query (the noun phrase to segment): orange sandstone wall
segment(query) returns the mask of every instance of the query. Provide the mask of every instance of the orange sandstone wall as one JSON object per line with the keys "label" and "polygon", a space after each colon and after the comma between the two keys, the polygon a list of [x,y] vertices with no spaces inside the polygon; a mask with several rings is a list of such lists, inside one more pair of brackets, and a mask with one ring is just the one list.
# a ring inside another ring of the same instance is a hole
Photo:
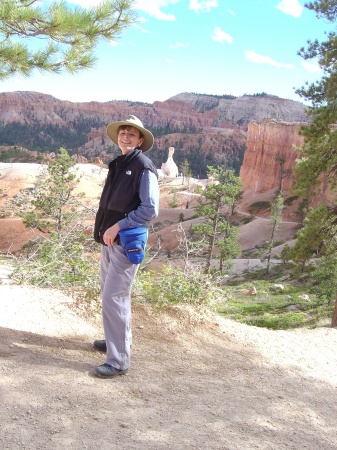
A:
{"label": "orange sandstone wall", "polygon": [[243,183],[243,191],[251,190],[256,193],[261,193],[273,189],[277,189],[279,185],[281,167],[276,158],[282,158],[285,162],[283,166],[283,172],[287,171],[288,175],[282,180],[282,189],[289,190],[292,186],[292,171],[296,160],[300,156],[298,152],[293,146],[300,147],[303,142],[303,137],[298,134],[300,123],[277,122],[272,120],[266,120],[260,123],[254,122],[250,122],[248,126],[247,143],[244,159],[240,172],[240,177]]}

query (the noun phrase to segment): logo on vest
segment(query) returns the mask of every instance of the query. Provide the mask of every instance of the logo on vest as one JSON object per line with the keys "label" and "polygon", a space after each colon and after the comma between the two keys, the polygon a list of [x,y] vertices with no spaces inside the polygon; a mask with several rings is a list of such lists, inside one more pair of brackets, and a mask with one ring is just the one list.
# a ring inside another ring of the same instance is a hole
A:
{"label": "logo on vest", "polygon": [[129,170],[127,170],[126,173],[126,175],[131,175],[131,171]]}

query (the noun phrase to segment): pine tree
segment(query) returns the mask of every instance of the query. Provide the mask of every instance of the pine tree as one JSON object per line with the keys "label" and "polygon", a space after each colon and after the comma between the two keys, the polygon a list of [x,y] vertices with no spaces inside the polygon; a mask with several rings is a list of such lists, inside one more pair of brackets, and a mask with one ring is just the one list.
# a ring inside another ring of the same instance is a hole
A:
{"label": "pine tree", "polygon": [[59,73],[63,71],[74,73],[80,70],[93,67],[95,62],[94,51],[100,40],[110,41],[115,39],[136,20],[136,16],[132,8],[133,0],[123,0],[103,1],[98,6],[85,9],[78,7],[70,6],[64,1],[41,2],[36,0],[1,0],[0,5],[0,81],[16,74],[30,76],[35,68],[43,72]]}
{"label": "pine tree", "polygon": [[[304,227],[297,232],[295,245],[291,248],[286,249],[283,255],[285,260],[291,260],[301,268],[302,272],[306,263],[315,255],[321,256],[324,247],[323,243],[325,239],[323,234],[326,236],[326,242],[330,239],[327,233],[330,229],[332,233],[336,232],[330,227],[328,209],[323,205],[316,208],[309,208],[306,218],[304,220]],[[328,225],[327,229],[322,233],[326,225]]]}
{"label": "pine tree", "polygon": [[94,251],[96,245],[91,236],[93,232],[88,233],[86,222],[88,211],[81,202],[82,195],[75,191],[79,181],[74,162],[65,149],[61,148],[59,154],[53,162],[48,165],[47,172],[38,179],[33,192],[30,211],[21,214],[25,226],[30,228],[39,230],[36,239],[32,240],[23,250],[22,255],[18,260],[18,266],[13,276],[18,280],[45,287],[52,287],[79,286],[85,294],[89,286],[98,292],[97,282],[98,277]]}
{"label": "pine tree", "polygon": [[187,159],[184,159],[183,163],[180,165],[180,169],[182,174],[182,184],[185,184],[185,179],[187,179],[189,185],[189,180],[192,176],[192,171],[191,171],[189,163]]}
{"label": "pine tree", "polygon": [[80,205],[79,199],[82,195],[73,193],[79,181],[75,169],[76,163],[69,155],[65,149],[61,148],[59,154],[54,161],[48,165],[48,173],[47,178],[39,179],[35,189],[34,199],[31,202],[34,209],[28,212],[23,214],[23,222],[26,227],[35,227],[45,233],[56,233],[58,240],[62,239],[64,233],[69,225],[76,220],[74,216],[77,212],[77,209]]}
{"label": "pine tree", "polygon": [[[300,150],[303,157],[299,162],[296,170],[298,177],[296,184],[296,192],[303,197],[311,198],[320,193],[323,179],[325,185],[334,190],[336,186],[337,164],[337,111],[336,107],[337,97],[337,68],[335,63],[337,56],[337,36],[336,32],[329,32],[327,41],[320,43],[316,40],[308,43],[308,48],[300,49],[299,54],[305,59],[317,58],[324,74],[321,80],[298,89],[297,93],[313,104],[308,109],[308,113],[312,120],[312,124],[301,127],[301,132],[304,136],[304,145]],[[307,7],[316,12],[318,18],[323,18],[335,24],[337,17],[337,1],[320,1],[310,2]]]}
{"label": "pine tree", "polygon": [[206,219],[204,223],[197,224],[193,226],[193,232],[204,237],[207,244],[207,252],[205,268],[205,274],[209,273],[215,245],[219,245],[220,249],[220,270],[222,270],[223,260],[232,258],[236,256],[240,253],[238,242],[238,234],[234,228],[230,223],[230,216],[234,210],[235,203],[241,194],[241,182],[239,178],[235,176],[233,170],[225,170],[221,167],[215,168],[208,165],[208,176],[211,182],[204,189],[200,188],[195,191],[201,194],[200,201],[200,205],[196,208],[198,215]]}
{"label": "pine tree", "polygon": [[273,202],[271,210],[271,222],[272,226],[271,231],[271,238],[268,247],[267,258],[267,273],[269,274],[270,270],[270,266],[271,254],[273,246],[275,241],[276,233],[278,229],[282,219],[282,211],[284,207],[284,202],[283,198],[282,191],[278,191]]}
{"label": "pine tree", "polygon": [[[297,177],[294,192],[309,202],[314,198],[319,196],[323,187],[335,196],[337,192],[337,96],[337,35],[334,30],[327,34],[327,39],[321,43],[317,40],[308,42],[307,48],[301,48],[299,53],[305,60],[316,58],[324,74],[321,80],[298,89],[297,93],[312,103],[307,114],[313,119],[310,125],[302,127],[301,132],[304,136],[304,146],[300,149],[302,157],[296,168]],[[315,246],[323,256],[333,255],[337,250],[337,241],[334,237],[335,229],[334,225],[337,221],[337,208],[335,202],[332,202],[321,210],[321,206],[310,212],[305,220],[305,227],[300,233],[297,245],[298,251],[306,257]],[[307,3],[307,8],[316,12],[316,16],[335,25],[337,18],[337,0],[321,0]],[[337,317],[335,313],[331,326],[337,326]],[[300,238],[306,235],[310,240]],[[337,312],[337,294],[335,310]],[[329,230],[328,224],[332,225]]]}

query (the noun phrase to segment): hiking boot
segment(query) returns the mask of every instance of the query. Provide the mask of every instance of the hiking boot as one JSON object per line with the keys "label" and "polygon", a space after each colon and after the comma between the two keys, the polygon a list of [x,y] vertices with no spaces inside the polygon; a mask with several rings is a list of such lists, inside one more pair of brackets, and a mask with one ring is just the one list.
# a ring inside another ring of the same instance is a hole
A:
{"label": "hiking boot", "polygon": [[111,378],[115,377],[119,375],[123,375],[127,373],[128,369],[123,370],[117,369],[110,365],[106,363],[103,364],[96,367],[95,372],[96,376],[97,376],[101,378]]}
{"label": "hiking boot", "polygon": [[102,352],[106,352],[107,350],[106,341],[104,340],[95,340],[93,343],[93,347],[97,350],[98,350]]}

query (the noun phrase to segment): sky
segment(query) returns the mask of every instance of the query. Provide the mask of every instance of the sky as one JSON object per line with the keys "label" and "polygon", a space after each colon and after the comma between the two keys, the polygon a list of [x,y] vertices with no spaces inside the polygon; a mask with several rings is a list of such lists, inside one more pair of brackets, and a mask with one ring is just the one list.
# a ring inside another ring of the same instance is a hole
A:
{"label": "sky", "polygon": [[[314,82],[323,76],[316,61],[306,61],[296,54],[300,48],[307,45],[307,41],[317,39],[321,41],[325,39],[325,32],[331,30],[332,26],[322,19],[317,19],[315,13],[304,7],[305,0],[136,0],[135,5],[138,16],[138,23],[124,31],[116,42],[101,42],[96,50],[97,63],[94,68],[71,75],[53,75],[36,72],[29,78],[16,76],[0,83],[0,92],[11,91],[34,91],[52,95],[58,99],[78,102],[126,100],[150,103],[166,100],[183,92],[214,95],[231,95],[238,96],[263,92],[283,98],[304,102],[295,92],[295,88],[299,88],[307,82]],[[100,0],[71,0],[70,3],[86,7],[97,5]]]}

